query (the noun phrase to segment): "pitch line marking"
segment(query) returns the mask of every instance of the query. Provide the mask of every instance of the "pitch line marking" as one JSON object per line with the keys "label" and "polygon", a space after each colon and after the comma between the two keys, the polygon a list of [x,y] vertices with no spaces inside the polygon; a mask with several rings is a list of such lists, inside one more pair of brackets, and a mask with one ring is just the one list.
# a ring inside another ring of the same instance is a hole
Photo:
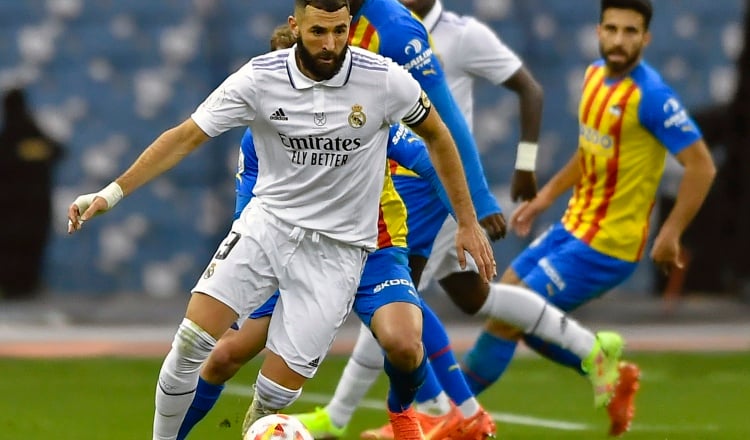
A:
{"label": "pitch line marking", "polygon": [[[521,425],[567,431],[589,431],[593,432],[601,430],[602,426],[584,423],[542,418],[525,415],[492,411],[490,414],[494,420],[508,424]],[[698,431],[711,432],[716,432],[720,430],[718,426],[709,424],[705,425],[683,425],[679,426],[667,425],[654,425],[642,424],[635,422],[630,431],[671,433],[682,432],[694,432]],[[327,404],[333,396],[322,393],[305,393],[300,396],[299,401],[318,404]],[[250,385],[226,384],[224,392],[232,395],[245,396],[251,395],[252,391]],[[364,399],[358,408],[377,411],[384,411],[384,401],[375,399]]]}

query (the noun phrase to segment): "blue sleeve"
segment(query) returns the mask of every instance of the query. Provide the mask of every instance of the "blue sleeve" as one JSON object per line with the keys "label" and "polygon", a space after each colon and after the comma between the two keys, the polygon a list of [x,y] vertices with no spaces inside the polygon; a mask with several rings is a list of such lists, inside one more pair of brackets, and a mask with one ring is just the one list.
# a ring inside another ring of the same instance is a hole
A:
{"label": "blue sleeve", "polygon": [[449,90],[447,84],[443,83],[429,90],[424,89],[450,131],[458,150],[464,169],[474,205],[479,219],[482,219],[490,215],[502,212],[499,204],[490,190],[485,176],[476,144],[467,124],[461,112]]}
{"label": "blue sleeve", "polygon": [[234,219],[238,218],[244,208],[254,196],[253,191],[257,179],[258,171],[258,161],[251,131],[247,129],[241,141],[237,172],[236,177],[236,199]]}
{"label": "blue sleeve", "polygon": [[427,32],[417,20],[402,22],[403,26],[392,26],[389,33],[381,39],[380,53],[406,68],[419,83],[430,99],[449,130],[458,148],[478,218],[482,219],[489,215],[501,212],[500,206],[488,186],[476,144],[466,121],[449,89],[444,72],[437,57],[430,46]]}
{"label": "blue sleeve", "polygon": [[639,109],[639,118],[642,125],[654,135],[659,141],[671,154],[675,155],[691,144],[702,138],[701,132],[673,91],[665,86],[643,92]]}
{"label": "blue sleeve", "polygon": [[388,148],[388,157],[398,163],[402,166],[416,173],[422,178],[429,182],[448,211],[455,216],[450,200],[432,164],[424,142],[405,126],[401,124],[397,124],[391,127]]}
{"label": "blue sleeve", "polygon": [[406,69],[420,84],[424,89],[445,81],[444,71],[430,43],[428,32],[420,22],[410,15],[397,21],[399,25],[378,29],[383,33],[379,50],[380,54],[389,58]]}

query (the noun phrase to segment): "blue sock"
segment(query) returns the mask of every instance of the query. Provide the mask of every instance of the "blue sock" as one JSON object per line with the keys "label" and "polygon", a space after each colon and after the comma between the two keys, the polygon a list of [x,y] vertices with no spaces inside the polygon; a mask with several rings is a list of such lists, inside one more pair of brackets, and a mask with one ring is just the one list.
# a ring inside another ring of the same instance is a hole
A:
{"label": "blue sock", "polygon": [[387,402],[389,411],[394,412],[402,412],[410,407],[415,397],[418,390],[424,382],[427,369],[426,357],[424,355],[422,361],[414,371],[406,372],[395,368],[386,357],[384,363],[384,369],[390,380],[390,385]]}
{"label": "blue sock", "polygon": [[[437,316],[423,301],[423,341],[429,362],[439,383],[454,403],[460,405],[473,396],[473,394],[466,381],[453,352],[444,326]],[[436,391],[429,389],[425,389],[425,394],[421,389],[417,396],[417,402],[424,402],[429,399],[433,399],[439,394],[440,390]],[[435,393],[431,397],[427,397],[427,393]]]}
{"label": "blue sock", "polygon": [[426,374],[424,382],[417,392],[415,399],[417,403],[421,403],[430,400],[436,399],[437,397],[443,390],[441,385],[437,378],[430,362],[427,362],[426,367]]}
{"label": "blue sock", "polygon": [[517,341],[512,341],[497,337],[483,330],[474,345],[466,354],[464,358],[463,373],[470,388],[475,395],[477,395],[482,392],[500,378],[506,369],[513,357],[517,345]]}
{"label": "blue sock", "polygon": [[541,355],[557,363],[574,369],[582,375],[586,375],[582,369],[581,365],[582,359],[570,351],[558,346],[558,345],[547,342],[535,336],[525,334],[523,338],[528,347],[529,347]]}
{"label": "blue sock", "polygon": [[176,440],[184,440],[188,434],[195,425],[206,416],[215,404],[224,388],[224,384],[217,385],[211,384],[199,377],[198,383],[193,401],[181,425]]}

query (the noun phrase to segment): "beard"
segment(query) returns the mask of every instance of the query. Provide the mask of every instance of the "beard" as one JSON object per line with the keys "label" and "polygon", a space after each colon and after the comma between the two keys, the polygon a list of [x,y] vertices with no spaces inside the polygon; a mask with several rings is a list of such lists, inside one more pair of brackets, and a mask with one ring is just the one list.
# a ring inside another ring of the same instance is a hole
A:
{"label": "beard", "polygon": [[[628,71],[637,64],[640,58],[640,48],[630,55],[623,49],[612,49],[606,52],[600,44],[599,50],[602,57],[605,61],[605,63],[610,73],[616,75],[621,74]],[[610,61],[609,55],[613,54],[624,56],[624,60],[620,61]]]}
{"label": "beard", "polygon": [[[307,71],[314,76],[316,81],[328,80],[332,78],[339,72],[343,65],[347,51],[346,52],[347,45],[338,55],[330,51],[325,51],[316,55],[312,54],[305,46],[300,36],[298,36],[296,41],[297,45],[297,53],[299,56],[300,62]],[[325,63],[320,60],[333,60],[333,63]]]}

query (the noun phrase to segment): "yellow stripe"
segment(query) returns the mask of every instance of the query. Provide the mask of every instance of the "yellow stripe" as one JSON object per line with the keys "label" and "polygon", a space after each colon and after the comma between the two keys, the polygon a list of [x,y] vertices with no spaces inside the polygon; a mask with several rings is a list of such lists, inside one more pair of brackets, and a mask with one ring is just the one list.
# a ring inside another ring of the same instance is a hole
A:
{"label": "yellow stripe", "polygon": [[[380,42],[377,30],[371,24],[364,16],[359,19],[350,42],[350,45],[365,49],[375,53],[379,53]],[[369,27],[373,27],[373,31],[369,38],[369,42],[365,45],[363,45],[363,40],[365,39],[367,31]]]}
{"label": "yellow stripe", "polygon": [[387,167],[386,168],[386,176],[380,200],[381,209],[383,214],[383,220],[385,224],[393,246],[406,247],[408,229],[406,219],[407,214],[405,205],[401,197],[396,190]]}

